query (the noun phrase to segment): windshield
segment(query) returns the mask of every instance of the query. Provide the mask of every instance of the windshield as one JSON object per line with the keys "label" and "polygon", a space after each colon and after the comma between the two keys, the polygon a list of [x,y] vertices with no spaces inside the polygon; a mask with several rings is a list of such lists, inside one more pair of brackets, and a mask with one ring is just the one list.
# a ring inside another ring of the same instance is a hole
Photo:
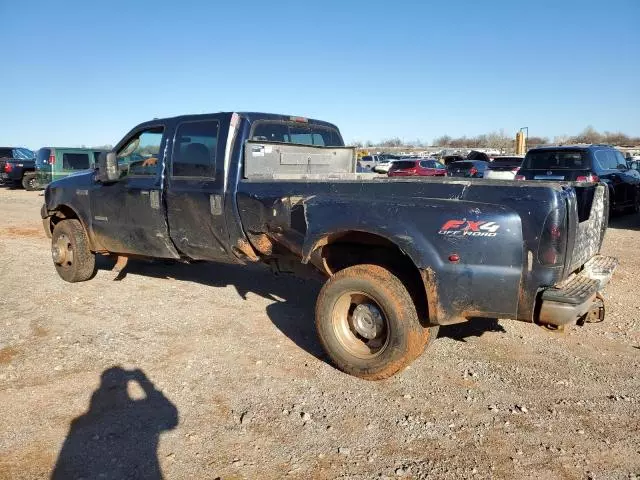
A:
{"label": "windshield", "polygon": [[251,140],[319,146],[327,146],[338,147],[345,146],[337,129],[319,125],[295,122],[275,121],[256,121],[253,126],[253,131],[251,135]]}
{"label": "windshield", "polygon": [[524,165],[524,169],[543,169],[547,170],[560,169],[585,169],[589,168],[587,158],[583,151],[577,150],[538,150],[536,151],[531,151],[525,156]]}
{"label": "windshield", "polygon": [[17,148],[13,149],[13,155],[15,159],[28,160],[30,160],[34,159],[34,152],[28,149],[24,148]]}

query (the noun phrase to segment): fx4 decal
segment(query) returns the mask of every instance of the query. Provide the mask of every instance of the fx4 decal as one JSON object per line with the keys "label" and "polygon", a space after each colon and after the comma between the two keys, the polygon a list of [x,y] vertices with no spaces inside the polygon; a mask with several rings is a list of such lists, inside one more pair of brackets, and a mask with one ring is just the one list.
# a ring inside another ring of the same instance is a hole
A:
{"label": "fx4 decal", "polygon": [[497,236],[497,232],[500,228],[500,225],[495,222],[462,220],[449,220],[443,224],[438,233],[438,234],[446,236],[462,236],[485,237],[493,237]]}

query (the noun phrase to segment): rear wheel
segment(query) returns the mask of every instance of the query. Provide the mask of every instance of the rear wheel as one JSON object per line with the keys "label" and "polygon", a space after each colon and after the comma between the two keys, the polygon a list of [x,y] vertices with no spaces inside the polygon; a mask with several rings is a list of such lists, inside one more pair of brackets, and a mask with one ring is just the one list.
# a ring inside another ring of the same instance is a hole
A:
{"label": "rear wheel", "polygon": [[632,207],[631,208],[631,212],[634,213],[640,213],[640,191],[636,191],[636,193],[634,203]]}
{"label": "rear wheel", "polygon": [[28,191],[33,191],[38,189],[38,185],[35,172],[26,172],[22,178],[21,183],[24,189]]}
{"label": "rear wheel", "polygon": [[319,295],[316,306],[316,324],[321,343],[334,364],[342,371],[367,380],[384,379],[400,371],[421,354],[426,343],[430,341],[431,330],[422,328],[410,293],[400,280],[388,270],[376,265],[356,265],[340,271],[327,281]]}
{"label": "rear wheel", "polygon": [[54,228],[52,236],[52,258],[57,272],[61,278],[68,282],[79,282],[91,279],[95,272],[95,255],[89,250],[89,243],[85,232],[80,222],[75,219],[67,219],[59,222]]}

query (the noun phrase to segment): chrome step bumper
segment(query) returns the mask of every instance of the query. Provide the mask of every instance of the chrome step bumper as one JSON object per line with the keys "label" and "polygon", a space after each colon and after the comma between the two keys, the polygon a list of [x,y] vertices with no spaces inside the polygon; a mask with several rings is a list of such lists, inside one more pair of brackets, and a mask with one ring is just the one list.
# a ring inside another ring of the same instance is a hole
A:
{"label": "chrome step bumper", "polygon": [[584,321],[585,317],[595,308],[604,313],[604,302],[597,294],[610,280],[618,264],[618,259],[611,257],[596,255],[587,262],[581,272],[562,283],[542,291],[541,302],[538,318],[538,323],[560,327],[573,322]]}

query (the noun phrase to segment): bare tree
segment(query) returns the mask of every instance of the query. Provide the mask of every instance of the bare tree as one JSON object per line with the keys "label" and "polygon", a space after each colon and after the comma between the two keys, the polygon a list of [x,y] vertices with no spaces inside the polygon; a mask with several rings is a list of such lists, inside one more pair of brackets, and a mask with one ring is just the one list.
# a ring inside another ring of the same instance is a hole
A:
{"label": "bare tree", "polygon": [[529,147],[531,147],[539,145],[544,145],[549,143],[549,138],[545,137],[531,136],[526,139],[527,145]]}
{"label": "bare tree", "polygon": [[592,126],[587,126],[581,133],[576,136],[572,138],[572,142],[579,143],[601,143],[603,138],[601,134],[595,130]]}
{"label": "bare tree", "polygon": [[403,146],[403,142],[402,141],[399,137],[395,137],[388,139],[384,140],[381,142],[381,146],[388,147],[398,147]]}
{"label": "bare tree", "polygon": [[434,147],[435,146],[444,146],[442,147],[450,146],[452,138],[448,135],[447,136],[446,134],[433,140]]}
{"label": "bare tree", "polygon": [[505,153],[508,149],[512,148],[513,143],[513,139],[505,135],[503,128],[500,131],[487,134],[486,139],[486,143],[488,148],[493,148],[498,150],[502,153]]}

